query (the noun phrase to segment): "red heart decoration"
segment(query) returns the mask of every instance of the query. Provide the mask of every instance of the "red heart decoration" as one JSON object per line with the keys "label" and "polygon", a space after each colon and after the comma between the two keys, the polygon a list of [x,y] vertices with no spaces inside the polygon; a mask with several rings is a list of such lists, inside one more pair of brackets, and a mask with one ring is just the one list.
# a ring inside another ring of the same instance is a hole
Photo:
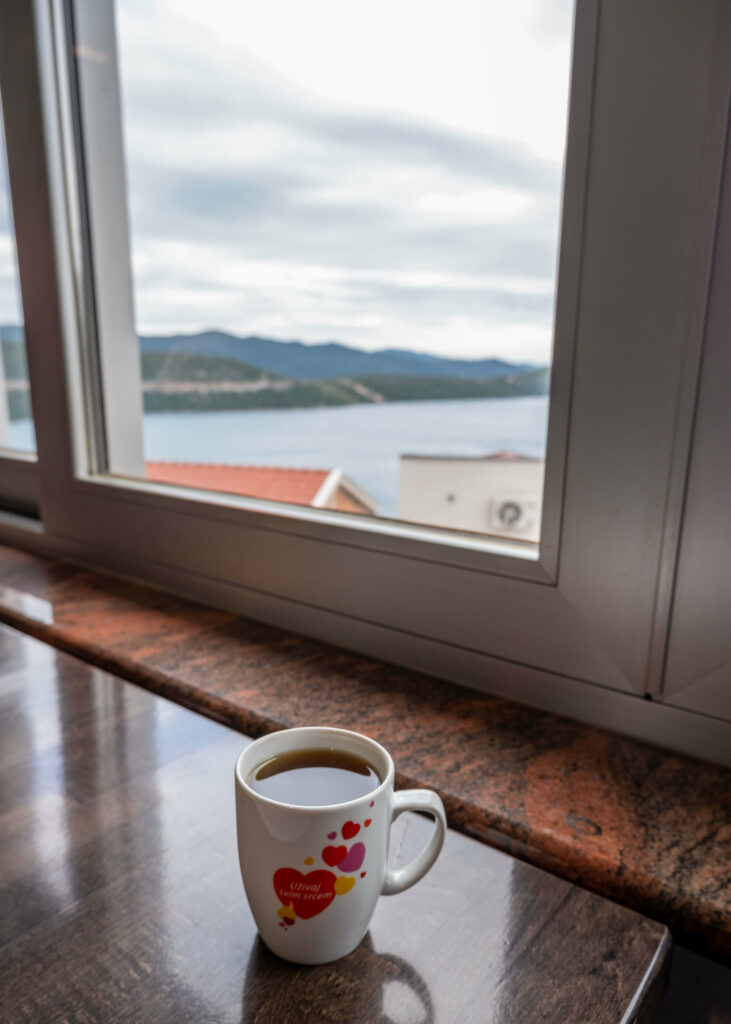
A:
{"label": "red heart decoration", "polygon": [[347,841],[354,837],[360,830],[360,825],[351,821],[347,821],[342,828],[342,837]]}
{"label": "red heart decoration", "polygon": [[322,858],[328,866],[333,867],[337,866],[345,857],[347,853],[347,847],[342,845],[337,847],[329,846],[325,847],[322,851]]}
{"label": "red heart decoration", "polygon": [[336,877],[331,871],[317,870],[304,875],[296,869],[282,868],[276,871],[273,877],[273,884],[276,893],[283,905],[292,907],[299,918],[306,919],[316,916],[329,906],[335,896],[334,888]]}
{"label": "red heart decoration", "polygon": [[365,828],[369,827],[372,821],[373,820],[369,818],[365,820],[364,825]]}

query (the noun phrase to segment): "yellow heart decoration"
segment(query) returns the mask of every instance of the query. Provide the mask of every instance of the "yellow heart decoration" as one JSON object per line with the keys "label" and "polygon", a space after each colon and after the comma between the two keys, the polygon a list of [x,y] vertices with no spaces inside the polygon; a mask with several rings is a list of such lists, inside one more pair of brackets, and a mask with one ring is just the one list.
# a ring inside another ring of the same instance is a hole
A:
{"label": "yellow heart decoration", "polygon": [[277,911],[278,916],[283,919],[287,920],[292,921],[296,920],[296,913],[293,907],[287,906],[281,906]]}
{"label": "yellow heart decoration", "polygon": [[350,891],[356,883],[356,878],[349,876],[341,876],[336,879],[334,886],[334,890],[336,894],[341,895]]}
{"label": "yellow heart decoration", "polygon": [[307,865],[311,865],[315,862],[314,861],[312,857],[306,857],[304,860],[304,864]]}

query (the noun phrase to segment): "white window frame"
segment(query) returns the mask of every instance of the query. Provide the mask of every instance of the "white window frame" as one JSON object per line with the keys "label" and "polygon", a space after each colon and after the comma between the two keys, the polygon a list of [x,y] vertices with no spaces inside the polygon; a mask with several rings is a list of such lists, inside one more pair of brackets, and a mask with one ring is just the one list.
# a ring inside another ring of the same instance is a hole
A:
{"label": "white window frame", "polygon": [[724,178],[702,361],[698,383],[698,395],[684,505],[663,680],[662,701],[731,721],[731,426],[731,127],[727,141]]}
{"label": "white window frame", "polygon": [[[6,128],[40,467],[40,504],[45,548],[61,555],[122,572],[265,621],[706,756],[723,758],[731,747],[729,725],[716,717],[643,699],[661,692],[717,217],[728,112],[731,27],[728,3],[716,0],[578,0],[542,533],[538,559],[526,548],[439,531],[152,484],[99,471],[126,467],[122,434],[100,445],[98,421],[87,412],[89,321],[100,327],[101,395],[114,436],[120,379],[130,367],[129,313],[119,292],[96,290],[94,316],[89,316],[88,282],[110,280],[125,229],[107,196],[86,196],[103,211],[107,229],[83,231],[84,211],[75,209],[75,174],[84,156],[70,147],[62,49],[58,42],[59,2],[6,4],[0,47],[0,91],[8,95]],[[107,182],[112,193],[123,188],[118,132],[99,128],[119,175]],[[109,29],[109,0],[84,4]],[[23,532],[6,523],[1,535],[17,541]],[[84,265],[85,241],[93,259]]]}

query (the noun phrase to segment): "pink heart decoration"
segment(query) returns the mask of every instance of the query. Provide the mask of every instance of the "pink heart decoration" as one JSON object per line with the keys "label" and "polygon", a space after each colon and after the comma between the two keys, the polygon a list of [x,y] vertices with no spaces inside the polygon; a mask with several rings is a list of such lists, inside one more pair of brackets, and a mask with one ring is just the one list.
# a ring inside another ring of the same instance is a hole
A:
{"label": "pink heart decoration", "polygon": [[337,833],[334,831],[330,833],[328,833],[327,838],[330,840],[334,840],[336,837]]}
{"label": "pink heart decoration", "polygon": [[364,843],[360,842],[356,842],[350,849],[344,859],[338,862],[337,866],[339,870],[348,872],[357,871],[361,866],[363,862],[366,850]]}

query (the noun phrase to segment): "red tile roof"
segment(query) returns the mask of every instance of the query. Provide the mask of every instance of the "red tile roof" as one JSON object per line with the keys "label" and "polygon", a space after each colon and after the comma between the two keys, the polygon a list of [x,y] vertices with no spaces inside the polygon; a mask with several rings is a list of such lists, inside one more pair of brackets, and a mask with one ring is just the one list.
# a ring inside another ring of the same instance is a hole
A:
{"label": "red tile roof", "polygon": [[310,505],[330,473],[328,469],[309,469],[188,463],[180,462],[147,462],[147,479],[154,481],[297,504]]}

